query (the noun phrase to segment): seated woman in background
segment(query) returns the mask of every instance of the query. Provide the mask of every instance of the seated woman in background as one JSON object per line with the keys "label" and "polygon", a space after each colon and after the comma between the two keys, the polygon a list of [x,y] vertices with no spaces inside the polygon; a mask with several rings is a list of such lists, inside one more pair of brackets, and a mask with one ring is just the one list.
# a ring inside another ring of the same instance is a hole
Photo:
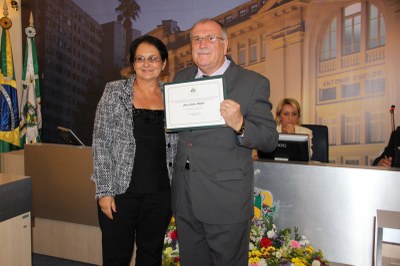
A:
{"label": "seated woman in background", "polygon": [[[301,108],[299,103],[295,99],[291,98],[283,98],[278,104],[276,108],[275,116],[275,120],[277,125],[277,131],[280,133],[296,134],[294,133],[303,134],[308,134],[310,142],[310,149],[309,153],[310,159],[313,153],[312,148],[312,141],[313,135],[311,130],[305,127],[301,127]],[[259,159],[257,150],[253,150],[252,156],[254,160]]]}
{"label": "seated woman in background", "polygon": [[[310,129],[301,126],[301,108],[299,103],[295,99],[291,98],[283,98],[278,104],[276,108],[275,119],[277,126],[277,130],[279,133],[302,134],[309,134],[310,144],[312,144],[312,136],[313,138],[312,132]],[[310,146],[310,158],[312,154],[312,150]]]}
{"label": "seated woman in background", "polygon": [[396,152],[399,153],[398,149],[400,149],[400,127],[396,127],[398,128],[392,132],[387,146],[385,148],[381,155],[379,156],[374,160],[372,165],[375,166],[396,167],[400,167],[398,160],[394,161],[396,157]]}

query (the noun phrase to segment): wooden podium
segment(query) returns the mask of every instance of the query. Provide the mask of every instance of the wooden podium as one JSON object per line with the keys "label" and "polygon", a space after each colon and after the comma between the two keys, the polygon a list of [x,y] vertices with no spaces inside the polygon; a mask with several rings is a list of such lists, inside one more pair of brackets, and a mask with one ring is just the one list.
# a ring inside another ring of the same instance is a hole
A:
{"label": "wooden podium", "polygon": [[91,148],[78,146],[51,144],[35,144],[25,146],[25,174],[32,177],[33,181],[32,193],[33,199],[33,209],[32,216],[48,219],[93,226],[98,226],[95,193],[95,185],[90,179],[92,171],[92,161]]}
{"label": "wooden podium", "polygon": [[0,265],[32,265],[31,252],[31,178],[25,176],[0,173]]}
{"label": "wooden podium", "polygon": [[92,161],[91,148],[76,146],[52,144],[32,144],[25,146],[25,172],[32,177],[32,214],[34,218],[32,232],[32,244],[34,253],[57,257],[99,265],[102,265],[101,244],[101,232],[98,226],[96,201],[95,196],[95,185],[90,179],[92,168]]}

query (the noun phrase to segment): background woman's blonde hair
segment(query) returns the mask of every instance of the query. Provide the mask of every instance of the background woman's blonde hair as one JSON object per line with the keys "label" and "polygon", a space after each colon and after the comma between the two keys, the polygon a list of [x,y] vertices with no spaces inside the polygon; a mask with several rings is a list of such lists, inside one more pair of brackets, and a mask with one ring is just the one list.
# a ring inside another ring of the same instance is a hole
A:
{"label": "background woman's blonde hair", "polygon": [[296,100],[292,98],[283,98],[278,104],[276,108],[275,116],[275,120],[278,126],[279,125],[281,124],[279,117],[282,111],[283,106],[286,105],[290,105],[295,108],[297,109],[299,119],[298,121],[298,125],[301,125],[301,117],[302,119],[301,113],[301,109],[300,105],[297,100]]}

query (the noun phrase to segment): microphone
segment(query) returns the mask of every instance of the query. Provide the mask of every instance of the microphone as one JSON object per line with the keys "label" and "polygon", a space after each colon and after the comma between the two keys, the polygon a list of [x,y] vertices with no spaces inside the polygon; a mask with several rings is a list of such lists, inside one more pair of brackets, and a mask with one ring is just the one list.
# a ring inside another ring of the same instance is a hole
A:
{"label": "microphone", "polygon": [[395,105],[391,105],[390,110],[389,109],[391,116],[391,121],[392,131],[396,130],[395,129],[395,125],[394,116]]}

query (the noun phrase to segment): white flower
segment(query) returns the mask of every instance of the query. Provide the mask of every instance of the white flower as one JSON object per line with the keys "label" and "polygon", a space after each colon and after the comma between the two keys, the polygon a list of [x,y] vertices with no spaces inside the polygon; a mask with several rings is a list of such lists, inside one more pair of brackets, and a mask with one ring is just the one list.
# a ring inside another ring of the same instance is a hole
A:
{"label": "white flower", "polygon": [[309,245],[310,242],[309,241],[306,237],[307,236],[301,235],[299,243],[302,247],[303,246]]}
{"label": "white flower", "polygon": [[258,265],[261,266],[268,266],[267,261],[263,258],[259,261]]}
{"label": "white flower", "polygon": [[280,248],[279,250],[275,252],[276,259],[277,258],[281,258],[282,254],[282,250]]}
{"label": "white flower", "polygon": [[253,250],[256,249],[256,246],[252,243],[250,241],[249,246],[249,250]]}
{"label": "white flower", "polygon": [[316,260],[315,260],[312,262],[312,266],[320,266],[321,265],[320,261]]}
{"label": "white flower", "polygon": [[268,239],[269,237],[270,239],[274,237],[276,234],[277,233],[273,230],[271,230],[267,232]]}

